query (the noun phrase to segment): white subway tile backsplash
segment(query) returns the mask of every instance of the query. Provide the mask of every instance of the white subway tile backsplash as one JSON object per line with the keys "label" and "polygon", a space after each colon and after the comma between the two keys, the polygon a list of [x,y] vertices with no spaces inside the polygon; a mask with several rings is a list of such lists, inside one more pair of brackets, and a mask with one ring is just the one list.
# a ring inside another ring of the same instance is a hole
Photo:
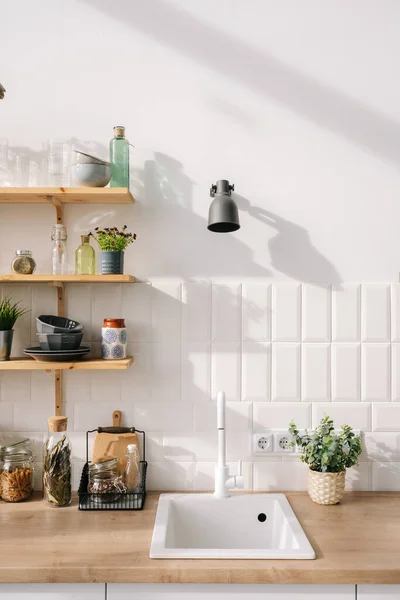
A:
{"label": "white subway tile backsplash", "polygon": [[361,316],[361,286],[357,284],[343,284],[332,288],[332,341],[337,342],[356,342],[360,341]]}
{"label": "white subway tile backsplash", "polygon": [[152,462],[148,464],[147,488],[150,492],[155,490],[159,491],[189,491],[193,489],[193,481],[194,465],[190,462]]}
{"label": "white subway tile backsplash", "polygon": [[344,424],[348,424],[354,429],[359,429],[365,431],[371,431],[371,405],[366,403],[338,402],[330,403],[312,403],[312,425],[314,428],[319,425],[322,418],[326,415],[330,416],[334,421],[335,427],[339,428]]}
{"label": "white subway tile backsplash", "polygon": [[300,400],[300,344],[288,343],[280,343],[278,344],[273,344],[272,353],[272,401],[293,401]]}
{"label": "white subway tile backsplash", "polygon": [[400,342],[400,284],[396,283],[391,285],[391,338],[393,342]]}
{"label": "white subway tile backsplash", "polygon": [[330,388],[330,344],[318,344],[304,343],[302,346],[302,401],[330,401],[331,397]]}
{"label": "white subway tile backsplash", "polygon": [[386,284],[362,284],[362,340],[368,342],[381,342],[390,341],[390,286]]}
{"label": "white subway tile backsplash", "polygon": [[342,343],[334,343],[331,348],[332,370],[332,400],[339,402],[352,402],[360,400],[361,392],[361,349],[360,344]]}
{"label": "white subway tile backsplash", "polygon": [[346,482],[345,487],[346,491],[372,491],[372,470],[373,464],[366,462],[360,462],[359,465],[354,466],[346,470]]}
{"label": "white subway tile backsplash", "polygon": [[[273,283],[266,279],[233,283],[166,280],[132,285],[72,284],[66,288],[66,313],[85,324],[85,342],[91,345],[93,355],[100,356],[100,332],[104,317],[125,317],[128,330],[128,354],[136,358],[131,368],[121,372],[64,372],[63,377],[63,412],[68,417],[73,449],[74,486],[78,483],[85,456],[85,430],[111,423],[112,412],[117,408],[123,412],[123,423],[146,430],[150,485],[154,489],[211,489],[217,451],[216,394],[221,388],[227,395],[227,459],[234,473],[238,459],[242,459],[250,490],[254,467],[254,489],[306,489],[307,469],[296,456],[251,456],[252,432],[287,428],[293,418],[300,429],[317,426],[324,414],[331,416],[338,428],[345,423],[364,432],[363,451],[359,466],[348,470],[347,489],[400,489],[400,284],[342,284],[336,285],[289,282]],[[43,372],[4,372],[0,373],[0,443],[4,435],[23,435],[33,438],[37,462],[41,466],[43,441],[47,428],[47,418],[54,413],[54,375]],[[15,356],[35,338],[35,314],[56,311],[56,295],[54,289],[39,285],[1,284],[0,291],[22,301],[32,312],[18,322],[13,350]]]}
{"label": "white subway tile backsplash", "polygon": [[[135,427],[144,431],[163,432],[189,432],[193,430],[193,406],[189,403],[159,403],[154,402],[146,404],[140,403],[134,405],[134,417]],[[201,405],[194,405],[195,407]]]}
{"label": "white subway tile backsplash", "polygon": [[303,292],[302,299],[302,339],[306,342],[329,342],[331,338],[331,287],[328,285],[321,285],[303,284],[302,288]]}
{"label": "white subway tile backsplash", "polygon": [[387,491],[391,492],[400,490],[400,462],[376,462],[372,464],[372,491]]}
{"label": "white subway tile backsplash", "polygon": [[290,402],[279,403],[253,403],[253,429],[255,432],[264,430],[275,429],[287,429],[291,420],[294,420],[299,429],[311,428],[311,404],[303,402]]}
{"label": "white subway tile backsplash", "polygon": [[392,356],[391,366],[392,380],[392,401],[400,401],[400,344],[394,343],[391,348]]}
{"label": "white subway tile backsplash", "polygon": [[248,283],[242,285],[242,318],[243,340],[255,342],[266,342],[271,340],[271,285],[260,283]]}
{"label": "white subway tile backsplash", "polygon": [[180,343],[156,343],[152,345],[152,361],[151,384],[151,400],[157,402],[179,402],[181,399],[181,385],[182,347]]}
{"label": "white subway tile backsplash", "polygon": [[376,462],[384,462],[389,461],[400,462],[400,432],[374,432],[365,433],[363,437],[363,445],[365,457],[368,460]]}
{"label": "white subway tile backsplash", "polygon": [[236,342],[241,340],[241,319],[242,293],[241,284],[212,284],[212,339],[216,342]]}
{"label": "white subway tile backsplash", "polygon": [[152,373],[153,345],[145,342],[132,344],[128,342],[127,353],[134,357],[134,365],[129,369],[121,373],[121,400],[124,402],[145,402],[151,400]]}
{"label": "white subway tile backsplash", "polygon": [[242,399],[245,401],[270,401],[271,370],[271,344],[260,342],[244,342],[242,349]]}
{"label": "white subway tile backsplash", "polygon": [[394,403],[378,403],[372,405],[372,410],[373,420],[372,418],[373,431],[400,431],[400,404]]}
{"label": "white subway tile backsplash", "polygon": [[[14,417],[15,407],[14,403],[10,402],[0,402],[0,431],[3,432],[13,431],[14,427]],[[19,419],[17,418],[16,423],[18,423],[19,428]],[[19,401],[18,405],[25,404],[20,402]],[[17,413],[17,417],[20,415]]]}
{"label": "white subway tile backsplash", "polygon": [[31,372],[27,371],[20,371],[16,377],[16,371],[3,371],[0,375],[0,400],[3,402],[25,402],[30,401],[31,395]]}
{"label": "white subway tile backsplash", "polygon": [[182,284],[178,282],[158,282],[153,284],[151,289],[152,303],[152,341],[169,343],[174,342],[181,342],[182,330],[182,312],[181,308],[182,292]]}
{"label": "white subway tile backsplash", "polygon": [[[240,431],[244,432],[252,428],[252,404],[245,402],[238,403],[236,402],[226,402],[226,428],[228,432],[233,431]],[[209,431],[217,431],[217,418],[216,401],[211,402],[195,404],[193,408],[194,414],[194,429],[196,432]]]}
{"label": "white subway tile backsplash", "polygon": [[190,342],[209,342],[211,339],[211,284],[200,282],[195,282],[191,283],[184,283],[182,290],[182,318],[183,340]]}
{"label": "white subway tile backsplash", "polygon": [[272,340],[278,342],[289,342],[301,340],[301,284],[292,284],[282,283],[282,284],[272,284]]}
{"label": "white subway tile backsplash", "polygon": [[390,344],[369,344],[367,343],[362,345],[362,400],[370,402],[390,401],[391,397],[390,358]]}
{"label": "white subway tile backsplash", "polygon": [[139,342],[148,342],[152,340],[152,285],[145,283],[136,283],[133,285],[126,285],[122,286],[122,314],[125,320],[128,336],[128,342],[136,343]]}
{"label": "white subway tile backsplash", "polygon": [[226,392],[226,399],[230,401],[240,401],[241,397],[241,347],[240,343],[232,343],[214,343],[212,347],[212,354],[211,387],[212,398],[216,398],[218,392],[222,390]]}
{"label": "white subway tile backsplash", "polygon": [[183,344],[182,351],[182,400],[190,402],[206,401],[210,401],[211,373],[211,357],[210,344],[205,342],[188,342]]}
{"label": "white subway tile backsplash", "polygon": [[255,462],[253,465],[253,487],[254,491],[270,491],[268,492],[307,490],[308,472],[307,466],[299,462],[266,462],[268,463]]}

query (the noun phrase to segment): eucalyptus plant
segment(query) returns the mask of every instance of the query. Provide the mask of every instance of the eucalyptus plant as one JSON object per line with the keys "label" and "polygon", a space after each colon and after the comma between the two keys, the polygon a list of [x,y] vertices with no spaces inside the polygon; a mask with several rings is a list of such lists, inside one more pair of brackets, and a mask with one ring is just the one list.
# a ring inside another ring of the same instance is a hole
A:
{"label": "eucalyptus plant", "polygon": [[314,431],[310,432],[306,431],[304,435],[301,435],[293,420],[289,426],[289,433],[293,436],[292,446],[296,445],[301,448],[301,460],[308,465],[311,470],[319,472],[327,472],[334,473],[341,472],[354,465],[358,464],[358,459],[362,451],[361,442],[361,435],[356,435],[349,425],[343,425],[339,433],[335,431],[333,420],[328,416],[322,418],[320,425]]}
{"label": "eucalyptus plant", "polygon": [[0,302],[0,331],[8,331],[12,330],[14,325],[18,318],[30,311],[29,310],[20,306],[21,302],[13,302],[10,296],[8,296],[3,298]]}
{"label": "eucalyptus plant", "polygon": [[125,224],[121,231],[116,227],[100,229],[96,226],[95,233],[90,232],[88,236],[92,236],[97,241],[102,251],[116,251],[123,252],[129,244],[133,243],[136,239],[136,234],[126,232],[127,227]]}

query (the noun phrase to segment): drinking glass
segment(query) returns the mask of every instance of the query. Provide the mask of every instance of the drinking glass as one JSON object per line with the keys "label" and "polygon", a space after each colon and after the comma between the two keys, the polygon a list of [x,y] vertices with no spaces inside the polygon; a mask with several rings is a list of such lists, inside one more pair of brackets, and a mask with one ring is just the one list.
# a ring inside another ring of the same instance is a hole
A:
{"label": "drinking glass", "polygon": [[66,139],[53,138],[48,140],[48,163],[49,185],[55,187],[64,187],[69,185],[70,181],[70,171],[71,149],[71,140]]}
{"label": "drinking glass", "polygon": [[4,138],[0,138],[0,187],[9,187],[13,185],[14,180],[13,175],[8,165],[8,151],[9,145],[8,140]]}

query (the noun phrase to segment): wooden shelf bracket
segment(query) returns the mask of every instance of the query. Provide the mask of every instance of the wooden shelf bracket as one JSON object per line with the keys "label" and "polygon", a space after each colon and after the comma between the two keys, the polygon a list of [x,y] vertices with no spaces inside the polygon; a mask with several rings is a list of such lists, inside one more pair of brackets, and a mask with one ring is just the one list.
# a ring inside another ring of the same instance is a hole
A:
{"label": "wooden shelf bracket", "polygon": [[63,224],[63,207],[61,201],[55,197],[47,194],[47,198],[48,202],[54,206],[56,210],[57,222],[57,224]]}

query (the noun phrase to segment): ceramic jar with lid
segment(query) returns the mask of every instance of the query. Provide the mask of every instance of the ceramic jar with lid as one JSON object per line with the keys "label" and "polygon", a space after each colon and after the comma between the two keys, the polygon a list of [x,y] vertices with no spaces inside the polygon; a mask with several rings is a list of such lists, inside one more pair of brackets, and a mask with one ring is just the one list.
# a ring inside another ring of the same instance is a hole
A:
{"label": "ceramic jar with lid", "polygon": [[127,336],[125,324],[125,320],[120,318],[105,318],[103,324],[101,336],[102,340],[102,358],[109,360],[121,359],[126,358],[127,352]]}
{"label": "ceramic jar with lid", "polygon": [[16,250],[11,266],[13,272],[17,274],[28,275],[33,273],[36,267],[36,264],[32,256],[32,252],[29,250]]}
{"label": "ceramic jar with lid", "polygon": [[16,443],[4,446],[0,450],[0,497],[7,502],[21,502],[29,499],[33,491],[34,463],[34,457],[29,448],[30,442],[29,438]]}

